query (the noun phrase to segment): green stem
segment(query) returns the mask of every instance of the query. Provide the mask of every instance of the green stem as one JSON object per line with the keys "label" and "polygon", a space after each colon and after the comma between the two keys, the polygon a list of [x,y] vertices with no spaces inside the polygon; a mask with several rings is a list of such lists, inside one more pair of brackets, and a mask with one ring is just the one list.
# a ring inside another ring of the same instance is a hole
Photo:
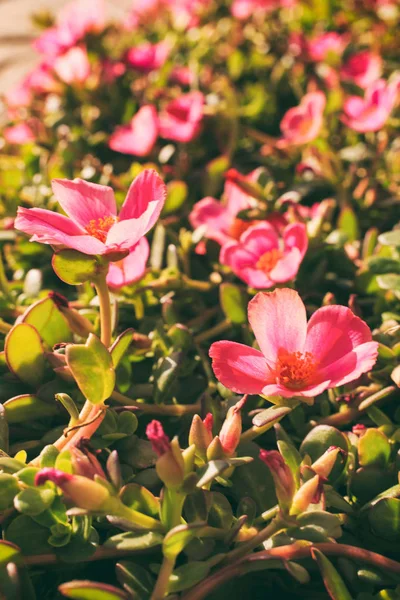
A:
{"label": "green stem", "polygon": [[201,333],[194,338],[196,344],[198,344],[208,340],[209,339],[217,336],[222,333],[231,328],[232,324],[229,320],[225,319],[225,320],[221,322],[207,330]]}
{"label": "green stem", "polygon": [[145,529],[164,532],[164,528],[162,524],[157,520],[149,516],[130,508],[122,503],[119,500],[115,510],[115,515],[123,518]]}
{"label": "green stem", "polygon": [[111,309],[111,305],[109,291],[106,281],[106,275],[100,275],[94,282],[94,283],[99,300],[100,308],[100,316],[101,338],[102,343],[108,348],[111,344],[112,326]]}
{"label": "green stem", "polygon": [[152,594],[150,600],[163,600],[168,593],[169,579],[174,569],[175,563],[175,559],[164,557],[158,576],[157,581]]}
{"label": "green stem", "polygon": [[281,524],[278,519],[275,519],[270,523],[257,534],[250,540],[246,543],[242,544],[227,554],[224,562],[229,564],[241,558],[247,554],[251,552],[274,534],[281,529]]}
{"label": "green stem", "polygon": [[188,405],[182,405],[178,404],[172,405],[159,405],[143,403],[132,399],[114,390],[110,397],[117,402],[124,405],[136,408],[146,414],[154,414],[172,416],[182,416],[188,414],[192,414],[199,413],[201,409],[201,404],[199,403]]}
{"label": "green stem", "polygon": [[9,283],[6,276],[4,266],[3,259],[0,253],[0,288],[2,291],[5,297],[10,298],[10,292]]}

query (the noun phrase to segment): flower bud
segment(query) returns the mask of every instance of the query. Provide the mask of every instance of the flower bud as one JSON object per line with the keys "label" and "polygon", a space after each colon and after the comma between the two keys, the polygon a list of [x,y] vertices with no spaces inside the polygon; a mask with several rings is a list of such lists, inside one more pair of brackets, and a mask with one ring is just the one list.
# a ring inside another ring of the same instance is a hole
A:
{"label": "flower bud", "polygon": [[361,424],[357,424],[352,427],[352,432],[359,437],[361,437],[366,433],[367,429],[367,428],[365,425]]}
{"label": "flower bud", "polygon": [[319,476],[324,479],[328,478],[335,464],[338,454],[345,453],[340,447],[331,446],[320,458],[311,465],[311,469]]}
{"label": "flower bud", "polygon": [[239,402],[229,409],[225,420],[220,430],[219,437],[225,455],[229,457],[233,455],[239,443],[242,430],[242,421],[241,410],[247,400],[247,396],[244,396]]}
{"label": "flower bud", "polygon": [[207,455],[207,460],[216,460],[224,458],[224,451],[221,444],[219,436],[215,436],[207,449],[206,457]]}
{"label": "flower bud", "polygon": [[51,481],[60,488],[67,497],[78,507],[86,510],[95,511],[99,511],[106,510],[107,501],[111,498],[108,489],[99,483],[82,476],[69,474],[54,468],[44,468],[36,474],[35,481],[35,485],[39,486],[49,481]]}
{"label": "flower bud", "polygon": [[208,447],[212,441],[212,434],[213,418],[211,413],[208,413],[203,421],[200,416],[196,414],[193,418],[189,433],[189,445],[195,445],[197,451],[201,456],[205,456]]}
{"label": "flower bud", "polygon": [[93,480],[96,475],[106,480],[106,476],[102,467],[96,456],[82,443],[80,448],[73,446],[70,448],[71,460],[73,468],[75,474],[80,475]]}
{"label": "flower bud", "polygon": [[315,503],[319,502],[322,490],[322,481],[319,475],[316,475],[301,486],[299,490],[295,493],[290,510],[290,515],[297,515],[305,511],[311,503]]}
{"label": "flower bud", "polygon": [[275,450],[270,451],[260,450],[259,458],[267,465],[271,472],[274,481],[276,493],[281,510],[287,512],[291,505],[295,492],[295,481],[291,471],[284,461],[283,458],[279,452]]}
{"label": "flower bud", "polygon": [[180,446],[177,437],[170,441],[164,432],[160,421],[153,420],[148,425],[146,431],[147,436],[151,443],[154,451],[158,456],[156,463],[156,470],[159,477],[168,488],[175,488],[180,486],[183,482],[185,471],[185,465]]}

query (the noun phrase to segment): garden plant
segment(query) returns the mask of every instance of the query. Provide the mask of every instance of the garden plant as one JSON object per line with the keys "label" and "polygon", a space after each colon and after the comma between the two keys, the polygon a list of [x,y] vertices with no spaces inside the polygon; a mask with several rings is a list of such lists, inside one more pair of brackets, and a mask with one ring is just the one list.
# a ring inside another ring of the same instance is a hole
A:
{"label": "garden plant", "polygon": [[135,0],[122,21],[109,21],[102,0],[74,0],[56,14],[35,13],[37,66],[2,97],[4,107],[0,141],[0,594],[1,600],[171,600],[295,598],[346,600],[400,599],[400,63],[399,0]]}

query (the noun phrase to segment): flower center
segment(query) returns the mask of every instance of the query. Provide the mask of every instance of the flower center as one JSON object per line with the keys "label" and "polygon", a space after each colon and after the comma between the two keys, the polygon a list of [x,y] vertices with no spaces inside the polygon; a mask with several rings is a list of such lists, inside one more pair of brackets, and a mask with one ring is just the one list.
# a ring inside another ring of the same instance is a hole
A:
{"label": "flower center", "polygon": [[278,357],[275,371],[277,382],[290,389],[299,389],[305,386],[309,383],[317,368],[317,362],[312,353],[308,352],[303,353],[299,352],[294,352],[290,353],[283,350]]}
{"label": "flower center", "polygon": [[281,258],[282,258],[283,254],[279,249],[275,248],[263,254],[259,259],[256,264],[256,268],[262,271],[268,275],[273,269]]}
{"label": "flower center", "polygon": [[105,242],[107,237],[107,233],[117,220],[117,217],[111,216],[107,216],[103,218],[94,219],[90,220],[88,225],[85,228],[88,233],[102,242]]}
{"label": "flower center", "polygon": [[234,220],[230,227],[228,232],[230,237],[234,238],[235,240],[239,240],[241,236],[248,228],[254,224],[254,221],[247,221],[240,219],[234,219]]}

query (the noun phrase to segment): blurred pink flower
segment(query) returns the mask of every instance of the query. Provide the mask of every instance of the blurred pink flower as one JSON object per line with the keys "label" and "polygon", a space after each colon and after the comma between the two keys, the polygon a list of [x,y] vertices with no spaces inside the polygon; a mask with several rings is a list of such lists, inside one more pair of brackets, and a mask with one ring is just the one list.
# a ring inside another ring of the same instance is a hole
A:
{"label": "blurred pink flower", "polygon": [[145,273],[146,269],[146,265],[150,251],[149,244],[146,238],[144,236],[131,250],[128,256],[119,261],[110,263],[107,278],[107,283],[110,288],[117,289],[135,282],[141,279]]}
{"label": "blurred pink flower", "polygon": [[189,67],[181,66],[175,66],[171,72],[170,76],[170,80],[173,82],[179,83],[180,85],[189,86],[193,83],[195,79],[195,75],[193,71]]}
{"label": "blurred pink flower", "polygon": [[156,44],[152,44],[148,42],[145,42],[128,50],[126,56],[126,61],[129,66],[139,71],[146,73],[161,68],[165,63],[170,52],[170,47],[168,43],[162,41]]}
{"label": "blurred pink flower", "polygon": [[25,78],[23,81],[12,88],[5,94],[4,98],[8,108],[11,109],[28,106],[32,99],[32,93],[30,88]]}
{"label": "blurred pink flower", "polygon": [[382,79],[377,80],[366,89],[364,98],[357,96],[351,96],[346,100],[343,108],[345,112],[341,119],[347,126],[356,131],[362,133],[380,130],[385,124],[396,103],[399,92],[399,78],[396,77],[389,83]]}
{"label": "blurred pink flower", "polygon": [[315,62],[321,62],[328,58],[329,54],[334,54],[341,56],[348,42],[347,37],[336,32],[327,32],[308,40],[307,45],[308,54],[310,59]]}
{"label": "blurred pink flower", "polygon": [[271,11],[280,8],[293,6],[297,0],[234,0],[231,7],[231,12],[234,17],[241,20],[249,19],[256,11]]}
{"label": "blurred pink flower", "polygon": [[129,189],[124,203],[118,215],[114,193],[110,187],[76,179],[72,181],[64,179],[53,179],[52,183],[53,191],[63,210],[68,216],[40,208],[25,209],[19,206],[14,228],[31,235],[31,240],[56,246],[64,246],[91,255],[101,255],[113,252],[131,250],[153,226],[159,217],[166,198],[166,186],[154,170],[146,169],[136,177]]}
{"label": "blurred pink flower", "polygon": [[280,238],[276,229],[269,222],[261,222],[250,227],[243,233],[238,241],[231,241],[222,246],[220,254],[220,262],[230,267],[237,277],[243,280],[250,286],[257,289],[267,289],[279,283],[287,282],[294,279],[308,247],[308,241],[306,227],[303,223],[297,223],[286,226]]}
{"label": "blurred pink flower", "polygon": [[101,64],[101,78],[103,83],[109,84],[114,82],[117,78],[122,76],[126,71],[126,67],[124,63],[119,61],[113,61],[108,59],[104,59]]}
{"label": "blurred pink flower", "polygon": [[33,46],[40,53],[49,56],[55,56],[64,52],[75,45],[78,42],[88,33],[99,32],[105,27],[105,9],[104,0],[76,0],[65,6],[59,13],[55,26],[46,30],[39,38],[34,41]]}
{"label": "blurred pink flower", "polygon": [[382,58],[378,55],[371,52],[369,50],[365,50],[352,55],[344,64],[341,69],[340,73],[343,80],[350,81],[363,89],[367,88],[377,80],[378,80],[381,75],[382,69]]}
{"label": "blurred pink flower", "polygon": [[275,396],[312,398],[327,389],[346,384],[357,379],[372,368],[376,362],[378,345],[372,338],[370,328],[347,307],[336,305],[323,307],[315,311],[307,325],[306,309],[298,293],[292,289],[282,288],[270,293],[258,293],[249,304],[248,311],[249,321],[261,351],[236,342],[220,341],[211,345],[210,352],[216,377],[225,386],[236,393],[260,394]]}
{"label": "blurred pink flower", "polygon": [[91,71],[91,68],[86,49],[81,47],[74,47],[56,58],[53,65],[54,70],[58,77],[65,83],[69,84],[85,82]]}
{"label": "blurred pink flower", "polygon": [[11,144],[21,145],[27,143],[35,141],[36,137],[34,133],[27,123],[20,123],[15,125],[7,127],[3,130],[3,135],[6,141]]}
{"label": "blurred pink flower", "polygon": [[155,107],[151,105],[147,105],[140,108],[138,112],[133,117],[129,125],[117,127],[109,139],[109,147],[113,150],[121,153],[139,156],[146,156],[151,152],[158,137],[158,117]]}
{"label": "blurred pink flower", "polygon": [[159,124],[160,134],[162,137],[180,142],[188,142],[197,136],[200,131],[203,114],[204,97],[202,92],[194,91],[189,93],[184,94],[170,102],[159,115]]}
{"label": "blurred pink flower", "polygon": [[321,91],[311,92],[303,96],[299,105],[288,110],[285,114],[280,125],[283,137],[277,141],[276,146],[279,148],[285,148],[289,146],[305,144],[315,139],[319,134],[323,121],[323,114],[326,102],[325,96]]}

